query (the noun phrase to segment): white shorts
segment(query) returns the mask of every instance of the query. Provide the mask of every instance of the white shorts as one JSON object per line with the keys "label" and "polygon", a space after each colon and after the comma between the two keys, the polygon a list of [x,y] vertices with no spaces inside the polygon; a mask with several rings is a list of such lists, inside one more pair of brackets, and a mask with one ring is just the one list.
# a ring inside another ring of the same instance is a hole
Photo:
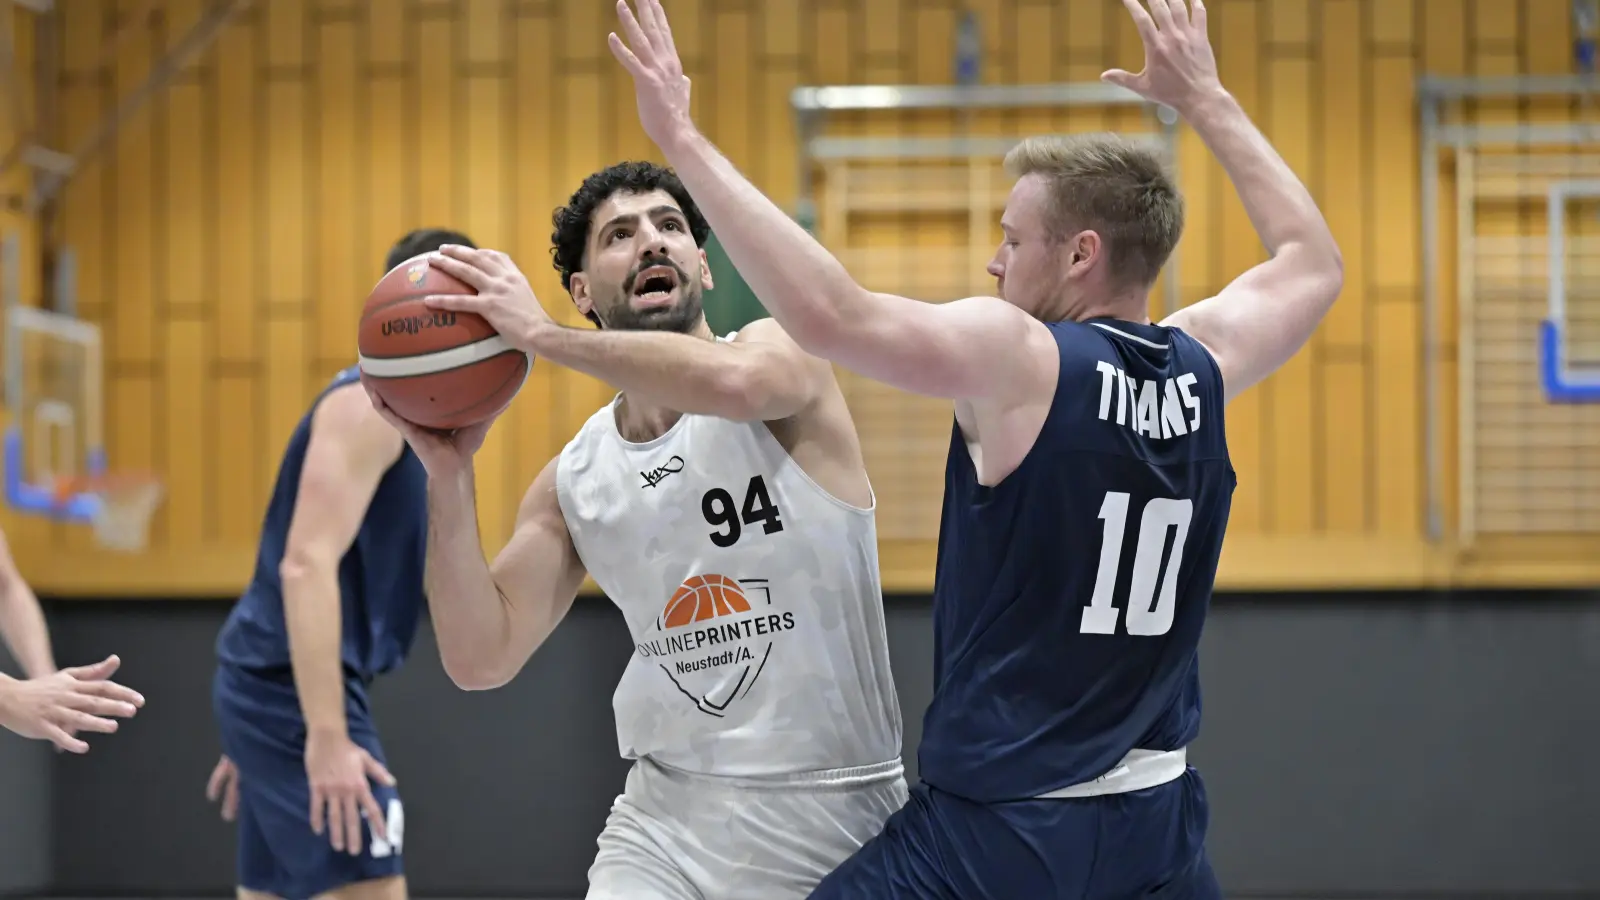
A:
{"label": "white shorts", "polygon": [[726,779],[690,774],[641,758],[630,770],[623,793],[616,799],[598,841],[598,852],[589,873],[587,900],[781,900],[807,897],[819,881],[881,830],[886,819],[906,802],[908,793],[900,761],[778,780]]}

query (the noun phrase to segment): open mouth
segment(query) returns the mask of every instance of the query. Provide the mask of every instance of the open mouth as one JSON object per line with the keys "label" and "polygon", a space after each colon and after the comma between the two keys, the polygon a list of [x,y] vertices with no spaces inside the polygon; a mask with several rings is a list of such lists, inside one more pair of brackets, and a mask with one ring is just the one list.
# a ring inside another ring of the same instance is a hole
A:
{"label": "open mouth", "polygon": [[649,303],[659,303],[668,301],[679,284],[678,276],[675,270],[668,266],[654,266],[641,271],[635,279],[634,298]]}

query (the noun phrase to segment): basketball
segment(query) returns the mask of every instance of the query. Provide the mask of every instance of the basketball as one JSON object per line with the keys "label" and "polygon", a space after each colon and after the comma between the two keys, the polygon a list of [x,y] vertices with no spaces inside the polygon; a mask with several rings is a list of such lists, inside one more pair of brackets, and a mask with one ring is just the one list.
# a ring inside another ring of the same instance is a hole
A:
{"label": "basketball", "polygon": [[440,294],[473,294],[477,291],[417,256],[388,271],[370,293],[363,310],[358,331],[359,366],[376,393],[401,419],[430,429],[449,430],[481,423],[502,412],[521,389],[531,365],[531,357],[509,345],[486,319],[474,313],[429,309],[422,298]]}

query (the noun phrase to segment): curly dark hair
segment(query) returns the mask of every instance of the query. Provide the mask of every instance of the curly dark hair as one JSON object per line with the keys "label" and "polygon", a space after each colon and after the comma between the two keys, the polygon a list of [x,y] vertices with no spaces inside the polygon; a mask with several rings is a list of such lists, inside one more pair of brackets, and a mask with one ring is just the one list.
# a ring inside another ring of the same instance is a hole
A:
{"label": "curly dark hair", "polygon": [[[697,246],[703,247],[710,234],[710,227],[680,180],[672,170],[647,161],[626,161],[614,165],[588,176],[571,196],[567,204],[556,209],[553,214],[552,253],[554,268],[561,273],[562,284],[570,293],[572,273],[583,271],[587,244],[595,210],[618,192],[641,194],[661,190],[672,196],[687,218],[690,231]],[[597,326],[601,323],[592,311],[586,317]]]}
{"label": "curly dark hair", "polygon": [[386,257],[385,272],[390,271],[403,262],[416,256],[437,251],[444,244],[454,244],[476,249],[476,244],[465,234],[457,231],[439,228],[424,228],[411,231],[399,239],[391,248]]}

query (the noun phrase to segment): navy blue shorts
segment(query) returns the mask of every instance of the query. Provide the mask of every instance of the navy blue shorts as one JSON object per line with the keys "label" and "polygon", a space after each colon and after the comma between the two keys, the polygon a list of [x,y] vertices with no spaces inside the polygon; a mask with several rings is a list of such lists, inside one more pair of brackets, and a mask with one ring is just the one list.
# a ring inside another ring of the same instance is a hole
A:
{"label": "navy blue shorts", "polygon": [[1221,900],[1223,895],[1203,849],[1208,816],[1204,787],[1192,767],[1180,779],[1142,791],[1080,799],[1031,800],[992,804],[976,803],[919,783],[912,791],[908,803],[888,819],[882,832],[826,877],[810,896],[815,900],[1068,900],[1125,900],[1129,898],[1160,898],[1164,900]]}
{"label": "navy blue shorts", "polygon": [[[235,762],[239,775],[237,886],[291,900],[302,900],[358,882],[402,874],[403,809],[396,790],[371,781],[376,802],[384,810],[388,834],[376,836],[365,826],[361,854],[333,850],[326,829],[320,836],[311,832],[309,784],[304,765],[306,729],[291,674],[265,675],[222,664],[214,677],[213,703],[224,753]],[[346,713],[350,738],[387,766],[361,684],[347,681]]]}

